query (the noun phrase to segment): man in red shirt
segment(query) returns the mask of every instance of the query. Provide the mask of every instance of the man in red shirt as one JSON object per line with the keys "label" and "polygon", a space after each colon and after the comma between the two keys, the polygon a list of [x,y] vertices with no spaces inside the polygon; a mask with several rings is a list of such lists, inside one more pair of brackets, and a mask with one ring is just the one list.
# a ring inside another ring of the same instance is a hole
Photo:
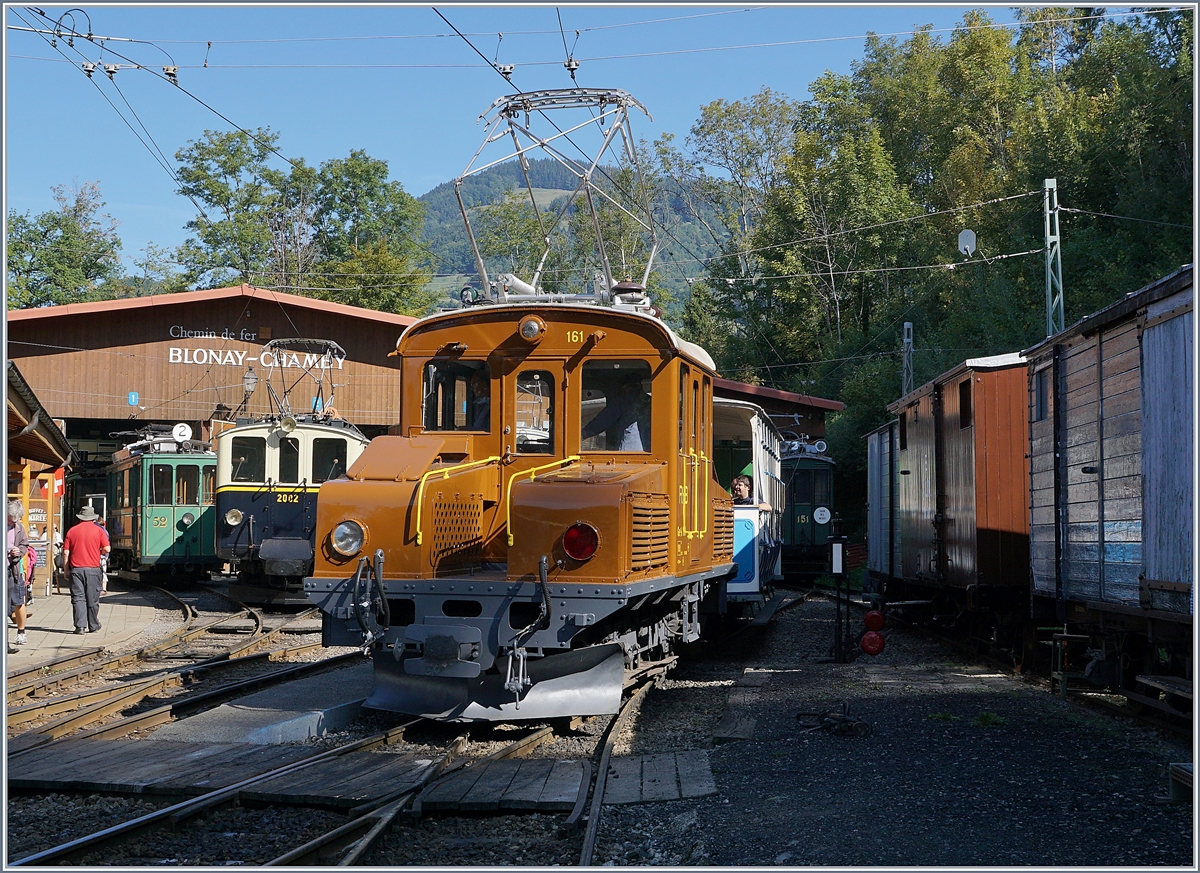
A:
{"label": "man in red shirt", "polygon": [[102,584],[101,556],[109,553],[111,548],[107,532],[101,527],[94,523],[99,517],[90,503],[76,516],[80,522],[69,530],[63,543],[62,552],[65,566],[69,568],[71,596],[75,634],[87,632],[96,632],[102,628],[98,618],[99,601]]}

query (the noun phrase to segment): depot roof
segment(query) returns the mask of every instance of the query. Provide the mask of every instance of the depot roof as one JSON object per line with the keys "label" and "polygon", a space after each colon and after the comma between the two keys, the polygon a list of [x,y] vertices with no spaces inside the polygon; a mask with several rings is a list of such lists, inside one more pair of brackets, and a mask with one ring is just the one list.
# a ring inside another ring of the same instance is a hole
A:
{"label": "depot roof", "polygon": [[151,307],[183,305],[241,297],[252,298],[286,305],[355,317],[407,327],[418,319],[411,317],[290,294],[245,284],[236,286],[143,297],[134,297],[9,311],[7,315],[9,322],[77,315],[93,315]]}

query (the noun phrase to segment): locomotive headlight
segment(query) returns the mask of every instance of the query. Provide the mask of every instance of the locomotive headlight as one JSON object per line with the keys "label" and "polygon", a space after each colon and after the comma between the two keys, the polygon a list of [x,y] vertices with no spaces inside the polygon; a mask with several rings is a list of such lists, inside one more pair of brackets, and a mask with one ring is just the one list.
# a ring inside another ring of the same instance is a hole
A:
{"label": "locomotive headlight", "polygon": [[181,520],[185,526],[190,526],[196,521],[196,516],[191,512],[187,512],[182,516]]}
{"label": "locomotive headlight", "polygon": [[563,549],[571,559],[582,562],[591,558],[597,550],[599,543],[599,534],[595,527],[585,522],[577,521],[564,532],[562,540]]}
{"label": "locomotive headlight", "polygon": [[365,535],[362,526],[351,520],[346,520],[337,525],[331,536],[331,544],[335,551],[346,557],[351,557],[359,552],[363,546]]}
{"label": "locomotive headlight", "polygon": [[546,331],[546,324],[541,318],[535,315],[531,315],[526,317],[519,323],[518,332],[521,339],[531,344],[536,344],[542,339]]}
{"label": "locomotive headlight", "polygon": [[239,525],[243,519],[243,514],[238,508],[230,508],[224,516],[225,523],[232,527]]}

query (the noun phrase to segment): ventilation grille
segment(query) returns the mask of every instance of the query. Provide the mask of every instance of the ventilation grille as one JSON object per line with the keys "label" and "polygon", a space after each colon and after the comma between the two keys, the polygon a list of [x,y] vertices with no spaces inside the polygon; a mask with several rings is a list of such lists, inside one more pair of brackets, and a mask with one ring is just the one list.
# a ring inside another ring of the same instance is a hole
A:
{"label": "ventilation grille", "polygon": [[632,503],[631,544],[630,550],[631,570],[637,572],[667,564],[670,553],[670,512],[668,499],[664,496],[660,498],[639,498]]}
{"label": "ventilation grille", "polygon": [[714,561],[732,560],[734,547],[734,515],[731,501],[726,500],[714,500],[713,504],[714,520],[714,538],[713,555]]}
{"label": "ventilation grille", "polygon": [[431,559],[435,575],[446,575],[479,566],[482,561],[482,499],[474,495],[455,495],[453,499],[446,500],[440,494],[433,500],[432,525],[433,539]]}

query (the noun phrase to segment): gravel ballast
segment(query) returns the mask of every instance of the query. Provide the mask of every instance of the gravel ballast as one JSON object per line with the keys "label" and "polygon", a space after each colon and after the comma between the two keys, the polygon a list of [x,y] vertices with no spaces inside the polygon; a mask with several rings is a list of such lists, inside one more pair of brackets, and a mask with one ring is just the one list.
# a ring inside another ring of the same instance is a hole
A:
{"label": "gravel ballast", "polygon": [[[1048,694],[1045,688],[964,660],[941,643],[893,629],[883,654],[841,665],[824,662],[833,637],[833,605],[818,597],[780,612],[766,630],[742,634],[683,663],[648,694],[616,743],[616,756],[707,748],[718,794],[701,799],[604,807],[593,864],[607,866],[1117,866],[1194,864],[1192,805],[1164,803],[1167,763],[1191,760],[1191,748],[1156,731]],[[395,825],[364,861],[371,866],[564,866],[578,863],[583,832],[560,834],[565,815],[462,817],[429,815]],[[61,834],[83,832],[85,821],[112,823],[147,812],[142,800],[31,795],[8,798],[9,858],[61,842]],[[247,838],[254,825],[222,817],[202,829],[204,846],[191,845],[195,835],[159,833],[137,857],[140,864],[259,864],[286,842]],[[796,712],[839,709],[843,701],[873,729],[865,739],[802,731]],[[537,757],[572,758],[591,755],[605,720],[595,719],[533,751]],[[718,744],[712,738],[732,692],[737,714],[755,720],[752,739]],[[473,729],[469,755],[483,755],[503,745],[513,728]],[[375,714],[337,736],[341,741],[378,730],[387,717]],[[290,811],[274,819],[275,834],[287,832]],[[436,733],[428,738],[431,753],[441,737]],[[317,813],[307,823],[329,820]]]}

